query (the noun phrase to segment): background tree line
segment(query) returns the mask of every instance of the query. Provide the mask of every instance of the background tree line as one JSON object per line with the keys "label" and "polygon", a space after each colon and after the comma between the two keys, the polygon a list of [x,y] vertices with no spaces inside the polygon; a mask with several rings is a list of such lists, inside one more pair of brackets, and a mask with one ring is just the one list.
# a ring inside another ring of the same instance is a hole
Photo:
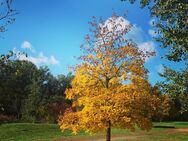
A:
{"label": "background tree line", "polygon": [[21,61],[17,59],[17,55],[11,51],[7,54],[0,56],[0,116],[0,120],[6,119],[14,116],[14,120],[21,120],[31,122],[55,122],[59,113],[64,111],[63,110],[70,105],[70,101],[65,100],[64,93],[66,88],[70,87],[70,82],[73,77],[71,73],[67,75],[58,75],[57,77],[52,75],[47,67],[42,67],[38,68],[37,66],[30,62],[26,61]]}
{"label": "background tree line", "polygon": [[[66,75],[59,75],[56,77],[52,75],[47,67],[38,67],[31,62],[27,61],[22,61],[18,60],[18,55],[11,51],[8,53],[0,56],[0,121],[12,121],[43,122],[56,122],[60,114],[63,114],[66,109],[71,107],[71,101],[65,99],[65,90],[71,87],[71,83],[70,83],[74,76],[70,73]],[[180,103],[175,103],[175,105],[179,105],[179,107],[173,105],[171,101],[168,96],[164,95],[163,96],[163,92],[158,85],[157,85],[152,88],[152,93],[160,98],[160,106],[157,111],[158,111],[153,118],[155,120],[164,120],[174,119],[174,112],[173,110],[169,116],[168,111],[171,106],[176,112],[176,120],[182,119],[180,112],[181,108]]]}

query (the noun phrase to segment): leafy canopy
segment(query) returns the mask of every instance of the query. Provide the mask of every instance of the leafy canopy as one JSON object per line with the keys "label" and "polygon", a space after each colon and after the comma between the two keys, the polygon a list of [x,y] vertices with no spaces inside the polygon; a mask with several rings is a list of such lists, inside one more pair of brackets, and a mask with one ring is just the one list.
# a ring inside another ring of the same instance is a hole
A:
{"label": "leafy canopy", "polygon": [[[140,3],[142,7],[144,7],[148,6],[150,10],[151,16],[156,19],[155,20],[154,26],[155,26],[159,35],[159,36],[155,39],[161,43],[161,47],[166,48],[168,48],[168,52],[166,55],[167,59],[171,60],[172,61],[180,61],[187,60],[188,58],[188,20],[187,16],[188,4],[188,0],[152,0],[154,1],[148,0],[140,0]],[[127,0],[133,3],[137,0]],[[124,1],[128,1],[126,0],[121,0]]]}
{"label": "leafy canopy", "polygon": [[147,76],[146,70],[144,67],[145,58],[155,54],[152,52],[144,52],[138,49],[137,45],[123,37],[130,31],[132,25],[124,25],[124,18],[113,14],[112,17],[105,21],[101,19],[97,20],[94,16],[92,22],[90,22],[91,28],[91,34],[85,37],[85,44],[80,47],[84,54],[79,58],[82,60],[82,64],[75,66],[75,76],[71,84],[72,88],[66,90],[66,98],[73,100],[73,110],[67,110],[67,112],[59,118],[59,123],[61,130],[70,129],[75,133],[81,130],[84,130],[93,133],[113,127],[124,128],[134,130],[136,124],[140,128],[148,130],[151,126],[150,119],[155,109],[155,105],[158,99],[154,96],[151,95],[151,88],[146,78]]}
{"label": "leafy canopy", "polygon": [[178,71],[174,70],[165,66],[164,68],[164,72],[159,75],[164,78],[166,79],[162,82],[160,82],[157,84],[160,88],[162,92],[163,93],[169,95],[174,102],[179,103],[176,107],[180,112],[181,113],[187,112],[188,110],[188,76],[188,65],[184,70]]}

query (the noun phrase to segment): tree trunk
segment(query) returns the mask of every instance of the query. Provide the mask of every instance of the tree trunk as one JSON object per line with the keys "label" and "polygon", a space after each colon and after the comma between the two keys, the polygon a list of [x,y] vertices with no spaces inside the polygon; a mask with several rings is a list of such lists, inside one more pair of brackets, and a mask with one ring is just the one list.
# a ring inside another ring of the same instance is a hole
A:
{"label": "tree trunk", "polygon": [[[108,121],[108,127],[106,131],[106,141],[110,141],[111,139],[111,123],[112,122]],[[109,84],[109,80],[110,80],[106,75],[106,78],[105,85],[108,90]]]}
{"label": "tree trunk", "polygon": [[109,120],[108,124],[109,122],[109,127],[107,128],[106,135],[106,141],[111,141],[111,124]]}

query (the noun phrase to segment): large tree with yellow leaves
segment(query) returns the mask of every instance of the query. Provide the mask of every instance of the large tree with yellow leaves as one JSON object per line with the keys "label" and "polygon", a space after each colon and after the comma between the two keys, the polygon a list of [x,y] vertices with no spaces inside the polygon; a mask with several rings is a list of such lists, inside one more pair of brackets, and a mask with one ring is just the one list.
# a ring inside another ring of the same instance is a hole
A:
{"label": "large tree with yellow leaves", "polygon": [[106,140],[110,141],[111,127],[120,128],[125,128],[134,131],[135,126],[148,131],[151,127],[151,117],[155,110],[158,100],[155,96],[151,94],[151,87],[147,80],[147,72],[144,66],[145,58],[155,54],[152,52],[148,52],[138,49],[137,45],[130,40],[125,39],[125,35],[131,30],[131,25],[122,17],[113,14],[106,22],[101,19],[97,20],[94,16],[92,22],[90,22],[91,28],[91,34],[85,37],[86,42],[81,47],[83,54],[80,58],[82,60],[82,64],[75,66],[75,77],[72,82],[72,88],[66,90],[66,97],[73,101],[74,110],[69,110],[63,115],[59,117],[59,123],[61,130],[70,129],[75,133],[79,132],[80,130],[84,130],[87,132],[94,133],[106,130]]}

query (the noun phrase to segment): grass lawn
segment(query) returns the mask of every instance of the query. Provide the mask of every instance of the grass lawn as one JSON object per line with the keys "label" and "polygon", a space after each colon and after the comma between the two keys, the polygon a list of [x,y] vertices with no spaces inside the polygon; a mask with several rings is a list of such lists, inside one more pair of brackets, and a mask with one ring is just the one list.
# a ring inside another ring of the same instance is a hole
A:
{"label": "grass lawn", "polygon": [[[54,141],[80,141],[84,140],[103,141],[104,137],[105,137],[104,133],[101,133],[91,137],[87,134],[83,132],[76,136],[73,136],[70,131],[65,131],[67,132],[61,133],[61,132],[56,124],[43,124],[21,123],[12,123],[10,124],[1,124],[0,127],[0,141]],[[135,132],[130,132],[126,130],[114,129],[112,130],[112,134],[113,140],[120,141],[134,140],[137,141],[188,141],[188,122],[164,122],[160,123],[154,123],[154,125],[161,126],[175,126],[175,128],[154,128],[150,131],[149,132],[138,130]]]}

